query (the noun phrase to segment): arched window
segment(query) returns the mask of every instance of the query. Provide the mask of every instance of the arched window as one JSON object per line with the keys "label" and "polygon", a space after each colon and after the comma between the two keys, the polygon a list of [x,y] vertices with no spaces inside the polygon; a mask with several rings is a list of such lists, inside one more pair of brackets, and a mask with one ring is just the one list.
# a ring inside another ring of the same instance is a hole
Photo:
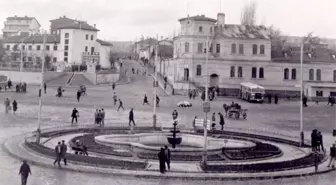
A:
{"label": "arched window", "polygon": [[292,69],[291,74],[291,78],[292,80],[296,80],[296,69]]}
{"label": "arched window", "polygon": [[261,55],[265,54],[265,46],[264,45],[260,45],[260,53]]}
{"label": "arched window", "polygon": [[285,80],[289,79],[289,70],[290,69],[286,68],[284,70],[284,78]]}
{"label": "arched window", "polygon": [[236,44],[234,43],[232,44],[231,45],[231,52],[232,54],[236,54]]}
{"label": "arched window", "polygon": [[243,70],[242,66],[239,66],[238,69],[238,78],[242,78],[243,76]]}
{"label": "arched window", "polygon": [[260,67],[262,68],[259,68],[259,78],[264,78],[264,68]]}
{"label": "arched window", "polygon": [[201,76],[202,74],[202,66],[201,65],[197,65],[196,70],[196,76]]}
{"label": "arched window", "polygon": [[336,82],[336,70],[334,70],[333,73],[333,81]]}
{"label": "arched window", "polygon": [[253,55],[257,55],[258,54],[258,50],[257,52],[258,49],[258,46],[255,44],[253,44]]}
{"label": "arched window", "polygon": [[317,69],[316,74],[316,79],[317,81],[321,81],[321,70],[319,69]]}
{"label": "arched window", "polygon": [[230,77],[235,77],[235,66],[231,66],[230,71]]}
{"label": "arched window", "polygon": [[314,81],[314,69],[310,69],[309,72],[309,79],[310,81]]}
{"label": "arched window", "polygon": [[252,78],[256,78],[257,76],[257,68],[256,67],[252,67],[252,71],[251,74],[252,72],[251,76]]}

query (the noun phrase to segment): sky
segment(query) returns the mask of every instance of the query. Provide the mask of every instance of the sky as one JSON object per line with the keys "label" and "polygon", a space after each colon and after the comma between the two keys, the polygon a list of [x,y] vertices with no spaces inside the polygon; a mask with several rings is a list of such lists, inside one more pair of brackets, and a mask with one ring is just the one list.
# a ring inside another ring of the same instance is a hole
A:
{"label": "sky", "polygon": [[[58,18],[65,15],[70,18],[87,21],[91,25],[95,24],[100,31],[98,34],[100,39],[118,41],[130,41],[139,40],[140,35],[154,37],[157,35],[166,37],[173,35],[175,29],[176,34],[179,29],[178,19],[185,17],[189,14],[190,16],[199,15],[204,15],[215,19],[218,12],[226,13],[226,23],[233,24],[239,24],[241,12],[245,4],[253,0],[0,0],[0,22],[4,22],[7,16],[27,16],[36,17],[43,29],[49,30],[50,24],[49,20]],[[254,0],[257,5],[257,24],[272,25],[281,30],[284,34],[294,36],[301,36],[311,32],[320,37],[336,38],[336,0]]]}

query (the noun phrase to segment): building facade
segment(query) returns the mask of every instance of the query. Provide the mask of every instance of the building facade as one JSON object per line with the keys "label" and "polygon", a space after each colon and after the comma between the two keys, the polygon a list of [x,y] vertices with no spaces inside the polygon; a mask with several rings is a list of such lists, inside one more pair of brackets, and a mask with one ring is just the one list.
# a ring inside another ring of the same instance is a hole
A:
{"label": "building facade", "polygon": [[41,26],[37,20],[36,18],[32,17],[25,16],[23,17],[13,16],[15,17],[7,17],[6,21],[4,23],[4,28],[2,29],[3,35],[4,38],[21,35],[22,36],[27,36],[32,35],[38,33]]}
{"label": "building facade", "polygon": [[[219,13],[216,19],[208,18],[203,15],[184,18],[179,20],[181,27],[179,35],[174,38],[174,59],[166,61],[164,65],[157,63],[162,75],[167,77],[169,82],[173,85],[176,90],[185,90],[197,87],[205,87],[207,81],[209,82],[209,86],[219,88],[219,95],[238,95],[241,82],[250,82],[264,86],[269,93],[285,93],[299,95],[300,88],[299,87],[301,74],[300,69],[300,49],[292,47],[287,50],[281,51],[281,55],[274,58],[271,57],[271,42],[268,31],[264,26],[248,26],[227,24],[225,21],[225,14]],[[325,48],[309,48],[305,47],[304,56],[303,75],[305,94],[313,98],[317,96],[327,97],[330,95],[336,95],[336,66],[335,51]],[[208,52],[208,73],[205,72],[206,64],[206,49]]]}

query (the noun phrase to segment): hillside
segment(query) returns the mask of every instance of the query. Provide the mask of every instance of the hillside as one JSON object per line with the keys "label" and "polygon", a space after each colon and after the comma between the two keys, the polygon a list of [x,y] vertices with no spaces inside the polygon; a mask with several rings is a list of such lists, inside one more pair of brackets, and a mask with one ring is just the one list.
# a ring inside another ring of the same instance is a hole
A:
{"label": "hillside", "polygon": [[129,41],[108,41],[113,44],[113,46],[112,51],[117,53],[122,52],[131,52],[132,48],[132,43]]}

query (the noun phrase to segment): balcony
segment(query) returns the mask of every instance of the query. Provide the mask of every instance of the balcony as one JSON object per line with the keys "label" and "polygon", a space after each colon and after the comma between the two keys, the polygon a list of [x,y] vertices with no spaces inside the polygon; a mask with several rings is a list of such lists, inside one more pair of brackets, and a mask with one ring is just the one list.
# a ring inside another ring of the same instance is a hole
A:
{"label": "balcony", "polygon": [[30,24],[29,20],[28,22],[26,21],[5,21],[4,23],[5,27],[7,25],[17,25],[21,26],[24,25],[29,26]]}
{"label": "balcony", "polygon": [[101,54],[98,52],[82,52],[82,56],[98,56]]}
{"label": "balcony", "polygon": [[99,52],[82,52],[82,63],[87,64],[85,63],[94,62],[97,64],[101,63],[100,62],[100,57]]}

